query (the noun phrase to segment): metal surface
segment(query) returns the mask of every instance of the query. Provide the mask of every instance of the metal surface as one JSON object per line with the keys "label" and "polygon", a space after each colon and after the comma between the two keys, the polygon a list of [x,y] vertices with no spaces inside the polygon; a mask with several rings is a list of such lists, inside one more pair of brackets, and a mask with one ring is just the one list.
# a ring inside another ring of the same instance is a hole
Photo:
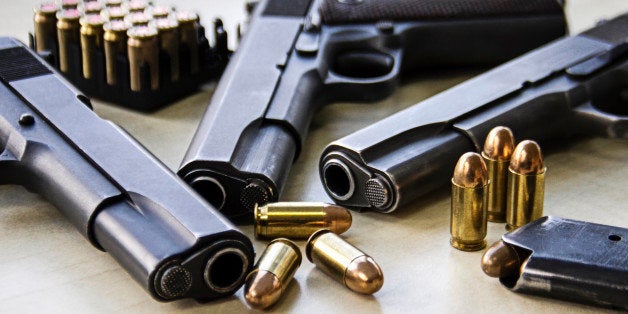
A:
{"label": "metal surface", "polygon": [[519,254],[527,257],[517,276],[500,277],[501,284],[514,291],[564,299],[581,303],[595,304],[618,309],[628,310],[628,233],[628,229],[549,216],[544,217],[501,237],[506,244],[513,247]]}
{"label": "metal surface", "polygon": [[[530,138],[543,142],[567,138],[575,134],[588,134],[619,138],[627,137],[628,103],[620,96],[628,86],[626,82],[628,63],[626,59],[628,48],[625,39],[628,34],[628,15],[623,15],[576,36],[560,39],[472,79],[334,142],[324,150],[319,163],[320,177],[330,197],[340,205],[384,212],[389,212],[436,189],[446,183],[458,157],[466,151],[480,151],[481,142],[492,128],[499,125],[506,125],[520,138]],[[363,190],[359,188],[349,197],[338,198],[326,178],[325,165],[332,159],[341,160],[350,170],[351,177],[341,179],[354,181],[357,188],[375,176],[383,178],[391,188],[388,192],[392,201],[384,208],[375,207],[370,204]]]}
{"label": "metal surface", "polygon": [[513,153],[512,159],[508,171],[508,195],[506,207],[506,230],[512,230],[518,228],[543,216],[546,166],[544,166],[540,148],[535,142],[529,140],[525,140],[518,144]]}
{"label": "metal surface", "polygon": [[[0,41],[0,157],[0,183],[5,184],[19,184],[40,195],[55,205],[94,246],[110,253],[136,281],[155,298],[163,301],[184,298],[192,298],[205,301],[231,295],[242,285],[245,275],[252,265],[254,254],[251,242],[197,195],[184,183],[123,130],[93,113],[86,97],[80,94],[32,51],[13,38],[2,37]],[[203,273],[206,267],[222,275],[205,281]],[[220,289],[211,289],[216,284]]]}
{"label": "metal surface", "polygon": [[[301,151],[312,116],[323,104],[342,100],[372,101],[390,94],[397,84],[401,74],[434,67],[481,65],[493,64],[507,60],[564,34],[565,22],[559,6],[553,1],[547,2],[559,8],[552,14],[528,14],[518,6],[512,10],[521,13],[504,16],[468,16],[464,18],[390,22],[388,28],[378,21],[356,24],[328,25],[319,17],[320,1],[290,1],[269,0],[259,3],[239,47],[221,80],[177,173],[210,201],[214,198],[193,183],[200,177],[210,177],[219,182],[226,193],[226,198],[214,203],[229,218],[251,222],[253,207],[249,197],[242,197],[245,187],[253,181],[264,182],[266,191],[255,194],[271,202],[278,201],[292,163]],[[397,202],[395,194],[373,190],[371,201],[377,206],[394,206]],[[365,183],[356,181],[355,189],[360,195],[365,188]],[[388,17],[377,15],[373,19],[384,19]],[[387,1],[392,7],[397,1]],[[387,178],[384,186],[392,183]]]}
{"label": "metal surface", "polygon": [[488,188],[488,198],[487,219],[491,222],[506,222],[506,211],[508,179],[508,169],[514,148],[514,137],[510,128],[499,126],[492,129],[487,136],[485,142],[481,155],[487,166],[490,184]]}

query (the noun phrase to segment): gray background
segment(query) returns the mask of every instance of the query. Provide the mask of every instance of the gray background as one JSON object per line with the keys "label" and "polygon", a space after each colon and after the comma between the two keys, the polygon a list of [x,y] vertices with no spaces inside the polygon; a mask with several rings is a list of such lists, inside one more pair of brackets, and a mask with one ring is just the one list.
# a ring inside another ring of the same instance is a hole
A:
{"label": "gray background", "polygon": [[[319,312],[323,311],[402,312],[531,312],[561,311],[568,312],[600,312],[599,308],[513,293],[501,286],[497,280],[484,275],[478,266],[482,252],[464,253],[449,247],[449,187],[444,188],[389,215],[373,213],[354,213],[354,226],[344,235],[346,239],[373,256],[386,274],[384,288],[372,296],[357,295],[323,274],[305,259],[283,298],[273,309],[277,311]],[[0,186],[0,312],[99,312],[124,311],[143,312],[204,311],[229,312],[246,310],[241,289],[235,296],[208,304],[199,304],[190,300],[161,304],[149,297],[110,256],[93,248],[54,207],[41,198],[17,186]],[[558,148],[543,147],[547,165],[545,214],[628,227],[626,178],[628,174],[628,145],[626,141],[583,137],[572,140]],[[322,109],[315,117],[303,152],[293,168],[282,201],[330,201],[324,192],[317,175],[317,162],[320,153],[326,144],[469,78],[478,73],[449,72],[423,73],[405,82],[401,88],[386,100],[370,104],[337,103]],[[162,110],[149,114],[130,111],[94,100],[95,110],[99,115],[120,124],[173,170],[177,168],[212,94],[215,85],[209,83],[203,90]],[[628,10],[627,0],[571,0],[566,8],[572,33],[591,27],[599,18],[609,18]],[[0,0],[0,35],[27,40],[27,32],[32,30],[32,8],[36,1],[16,1]],[[189,1],[176,1],[177,8],[193,9],[200,14],[204,25],[209,25],[214,16],[223,16],[230,34],[234,34],[235,24],[244,18],[243,1]],[[491,243],[499,239],[504,230],[503,224],[490,223],[487,241]],[[254,241],[258,255],[264,249],[266,242]],[[242,230],[252,237],[252,227],[243,225]],[[159,4],[176,4],[173,0]]]}

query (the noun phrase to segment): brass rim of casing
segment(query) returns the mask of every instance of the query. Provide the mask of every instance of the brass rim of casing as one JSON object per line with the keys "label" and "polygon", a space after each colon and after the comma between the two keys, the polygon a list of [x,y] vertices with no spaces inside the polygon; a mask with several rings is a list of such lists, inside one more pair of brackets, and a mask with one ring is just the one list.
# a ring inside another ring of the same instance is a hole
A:
{"label": "brass rim of casing", "polygon": [[309,238],[307,242],[305,250],[306,254],[306,256],[310,262],[313,262],[311,255],[314,241],[320,236],[327,233],[333,233],[331,230],[327,229],[320,229],[312,234]]}

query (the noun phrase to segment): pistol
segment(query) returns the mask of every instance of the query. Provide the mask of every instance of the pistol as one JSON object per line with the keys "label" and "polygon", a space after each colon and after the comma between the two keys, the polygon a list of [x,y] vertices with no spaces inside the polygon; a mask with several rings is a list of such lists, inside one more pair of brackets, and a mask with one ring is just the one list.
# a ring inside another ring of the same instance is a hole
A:
{"label": "pistol", "polygon": [[161,301],[189,298],[205,301],[233,294],[243,283],[246,275],[253,265],[254,251],[250,240],[129,135],[120,128],[93,113],[88,99],[74,88],[41,58],[17,40],[3,36],[0,43],[0,184],[18,184],[41,195],[57,207],[94,246],[111,254],[128,273],[155,298]]}
{"label": "pistol", "polygon": [[327,193],[336,203],[355,208],[389,212],[447,183],[459,156],[468,151],[480,152],[485,137],[493,127],[501,125],[510,127],[517,138],[529,138],[543,142],[569,138],[576,134],[598,135],[614,138],[626,138],[628,122],[628,13],[572,37],[565,37],[548,44],[334,142],[325,147],[319,162],[319,174]]}
{"label": "pistol", "polygon": [[479,66],[503,62],[564,35],[566,26],[561,4],[554,0],[508,0],[486,1],[451,0],[443,1],[417,0],[266,0],[257,5],[246,33],[223,75],[179,169],[178,174],[213,205],[229,218],[238,220],[251,219],[254,205],[277,201],[294,160],[301,149],[312,117],[317,108],[330,101],[372,101],[384,97],[393,91],[402,73],[429,67]]}

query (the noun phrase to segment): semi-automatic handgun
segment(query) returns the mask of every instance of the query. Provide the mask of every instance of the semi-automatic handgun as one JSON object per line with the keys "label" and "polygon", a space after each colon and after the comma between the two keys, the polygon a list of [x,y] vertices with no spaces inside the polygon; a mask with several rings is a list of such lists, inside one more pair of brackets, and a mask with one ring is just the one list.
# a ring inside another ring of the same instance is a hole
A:
{"label": "semi-automatic handgun", "polygon": [[111,254],[130,275],[157,300],[166,301],[183,298],[191,298],[204,301],[233,294],[242,284],[246,275],[253,265],[254,251],[250,241],[164,165],[119,127],[99,117],[91,111],[89,101],[37,55],[15,39],[3,37],[0,41],[0,183],[21,185],[41,195],[57,207],[94,246]]}
{"label": "semi-automatic handgun", "polygon": [[397,83],[400,74],[428,67],[485,65],[503,62],[565,34],[566,26],[561,4],[555,0],[493,0],[489,1],[443,0],[267,0],[258,4],[246,33],[237,51],[233,56],[220,82],[183,161],[178,174],[210,202],[229,218],[243,217],[251,218],[254,205],[278,200],[292,163],[299,153],[313,114],[324,103],[341,100],[377,100],[391,93]]}
{"label": "semi-automatic handgun", "polygon": [[575,134],[588,134],[619,138],[628,138],[628,13],[572,37],[562,38],[535,50],[332,143],[323,152],[319,165],[319,172],[326,191],[335,202],[347,206],[371,209],[382,212],[390,212],[448,182],[458,157],[469,150],[479,152],[486,136],[493,127],[501,125],[508,126],[518,139],[528,138],[543,142],[567,138]]}

